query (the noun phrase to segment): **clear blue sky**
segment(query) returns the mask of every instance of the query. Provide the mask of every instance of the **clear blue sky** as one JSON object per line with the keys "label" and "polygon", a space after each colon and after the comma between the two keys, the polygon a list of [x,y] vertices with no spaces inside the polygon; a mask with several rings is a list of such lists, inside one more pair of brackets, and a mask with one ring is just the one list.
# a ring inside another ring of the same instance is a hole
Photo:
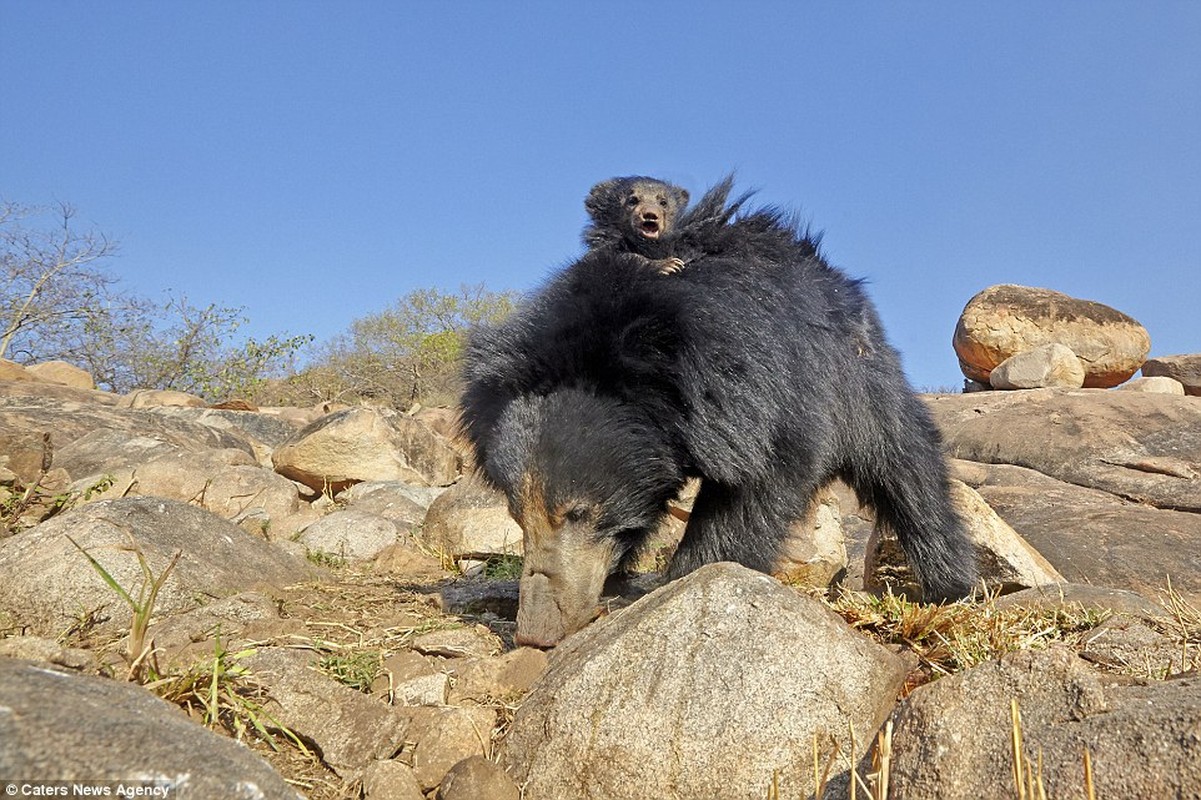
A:
{"label": "clear blue sky", "polygon": [[598,179],[638,172],[668,178],[698,193],[731,170],[765,202],[791,207],[823,231],[830,260],[865,279],[915,385],[958,386],[962,380],[949,342],[959,313],[975,292],[1002,281],[1046,287],[1115,306],[1150,329],[1153,355],[1201,351],[1201,2],[628,2],[201,2],[197,3],[0,0],[0,198],[30,204],[65,201],[122,244],[111,269],[140,295],[182,292],[194,303],[245,306],[255,335],[309,333],[327,339],[414,288],[484,282],[491,288],[528,290],[580,252],[583,196]]}

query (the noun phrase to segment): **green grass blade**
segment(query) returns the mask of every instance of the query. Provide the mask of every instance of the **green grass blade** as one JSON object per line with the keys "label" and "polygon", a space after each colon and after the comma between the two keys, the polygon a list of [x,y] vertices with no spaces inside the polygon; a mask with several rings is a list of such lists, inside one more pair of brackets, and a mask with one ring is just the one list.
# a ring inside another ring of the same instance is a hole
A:
{"label": "green grass blade", "polygon": [[91,554],[68,535],[66,538],[86,557],[94,569],[102,578],[131,608],[136,613],[140,613],[141,609],[131,596]]}

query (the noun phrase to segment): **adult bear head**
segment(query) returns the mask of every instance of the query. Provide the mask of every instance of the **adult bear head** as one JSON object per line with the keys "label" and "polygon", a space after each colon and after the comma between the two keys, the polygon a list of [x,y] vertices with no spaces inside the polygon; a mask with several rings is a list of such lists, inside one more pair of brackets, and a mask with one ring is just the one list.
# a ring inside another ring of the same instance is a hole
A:
{"label": "adult bear head", "polygon": [[633,404],[571,387],[542,396],[526,395],[511,403],[500,418],[491,455],[485,467],[488,478],[506,493],[511,513],[523,530],[524,556],[516,637],[518,644],[549,647],[594,619],[606,577],[622,570],[664,518],[668,500],[677,495],[684,478],[662,433]]}

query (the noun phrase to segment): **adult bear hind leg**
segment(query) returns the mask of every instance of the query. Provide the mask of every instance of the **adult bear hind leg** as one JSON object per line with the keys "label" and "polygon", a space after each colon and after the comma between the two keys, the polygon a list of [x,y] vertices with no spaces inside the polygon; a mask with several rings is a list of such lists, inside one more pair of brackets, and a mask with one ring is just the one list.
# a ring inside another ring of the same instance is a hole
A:
{"label": "adult bear hind leg", "polygon": [[951,501],[945,464],[936,439],[923,441],[910,440],[904,448],[895,443],[887,448],[889,455],[882,463],[873,464],[867,481],[862,474],[853,476],[852,483],[862,499],[874,506],[878,523],[895,533],[911,567],[922,586],[924,599],[929,602],[959,599],[969,596],[976,587],[978,578],[975,550]]}
{"label": "adult bear hind leg", "polygon": [[697,496],[685,533],[671,561],[667,574],[669,581],[681,577],[704,565],[724,561],[731,561],[768,574],[775,567],[781,546],[793,521],[802,517],[816,489],[816,485],[803,487],[785,486],[778,476],[769,476],[751,484],[732,486],[705,480]]}
{"label": "adult bear hind leg", "polygon": [[875,504],[878,522],[896,534],[909,563],[922,586],[924,601],[931,602],[961,599],[970,595],[977,586],[976,555],[961,522],[944,490],[907,485],[896,491],[886,490],[877,494]]}

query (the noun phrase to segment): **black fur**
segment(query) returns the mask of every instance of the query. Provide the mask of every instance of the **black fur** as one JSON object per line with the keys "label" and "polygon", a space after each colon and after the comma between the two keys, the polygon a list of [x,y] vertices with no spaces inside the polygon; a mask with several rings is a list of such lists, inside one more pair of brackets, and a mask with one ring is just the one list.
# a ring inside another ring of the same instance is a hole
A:
{"label": "black fur", "polygon": [[748,195],[729,202],[732,180],[725,180],[682,216],[675,231],[661,241],[665,254],[688,259],[689,267],[670,281],[648,272],[637,257],[598,247],[557,275],[502,325],[476,333],[468,347],[462,413],[464,432],[486,477],[513,499],[527,473],[537,474],[550,493],[587,497],[605,511],[595,523],[596,534],[620,541],[620,568],[654,528],[687,475],[704,479],[685,533],[668,574],[675,578],[705,564],[726,559],[769,572],[791,523],[804,515],[815,492],[832,478],[843,478],[897,535],[929,598],[959,598],[971,592],[976,577],[973,550],[950,503],[939,435],[926,409],[907,384],[897,354],[887,343],[876,312],[858,283],[825,262],[815,238],[773,209],[737,216]]}

